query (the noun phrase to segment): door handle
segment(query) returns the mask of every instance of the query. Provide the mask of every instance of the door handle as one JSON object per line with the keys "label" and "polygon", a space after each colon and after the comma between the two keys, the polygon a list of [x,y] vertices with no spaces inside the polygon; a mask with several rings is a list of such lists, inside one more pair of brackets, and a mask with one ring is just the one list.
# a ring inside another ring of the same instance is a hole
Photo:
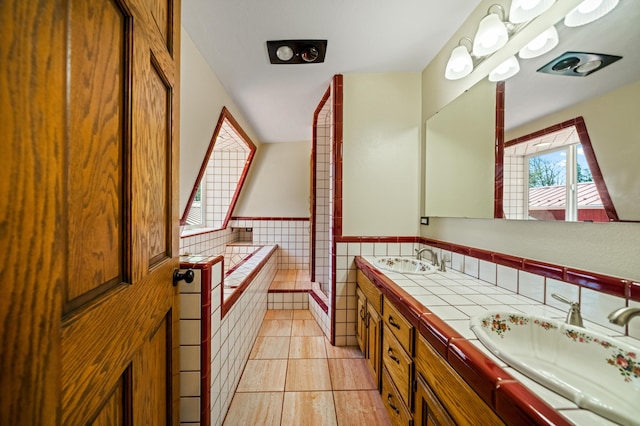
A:
{"label": "door handle", "polygon": [[188,284],[193,282],[195,275],[193,270],[189,269],[183,273],[179,272],[180,271],[176,268],[173,272],[173,284],[174,286],[178,285],[179,282],[183,280]]}

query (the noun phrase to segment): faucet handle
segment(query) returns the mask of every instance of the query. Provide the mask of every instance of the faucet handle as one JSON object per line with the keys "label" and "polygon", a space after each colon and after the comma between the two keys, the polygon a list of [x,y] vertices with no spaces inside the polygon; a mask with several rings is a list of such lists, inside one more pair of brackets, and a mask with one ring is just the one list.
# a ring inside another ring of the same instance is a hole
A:
{"label": "faucet handle", "polygon": [[580,303],[576,301],[572,301],[559,294],[554,293],[550,296],[559,301],[570,305],[570,306],[565,323],[572,325],[580,327],[584,327],[580,311]]}

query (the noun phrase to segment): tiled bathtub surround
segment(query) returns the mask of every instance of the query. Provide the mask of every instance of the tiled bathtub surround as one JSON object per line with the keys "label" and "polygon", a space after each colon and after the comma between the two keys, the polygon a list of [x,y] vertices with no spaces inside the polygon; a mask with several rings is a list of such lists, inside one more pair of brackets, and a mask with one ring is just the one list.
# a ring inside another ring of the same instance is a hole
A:
{"label": "tiled bathtub surround", "polygon": [[197,230],[190,231],[193,235],[183,236],[180,239],[180,251],[181,255],[192,255],[215,256],[223,254],[227,244],[233,243],[239,240],[239,231],[230,227],[217,231],[205,231],[201,232]]}
{"label": "tiled bathtub surround", "polygon": [[[266,312],[268,288],[277,270],[277,262],[273,247],[263,247],[243,265],[248,268],[252,259],[262,267],[244,274],[251,281],[243,291],[236,291],[232,307],[228,308],[229,302],[221,304],[222,266],[222,256],[191,263],[182,263],[181,267],[192,267],[196,273],[196,280],[191,284],[181,284],[181,425],[219,425],[228,408]],[[232,275],[243,273],[241,266]],[[269,255],[261,256],[261,251],[266,251]]]}
{"label": "tiled bathtub surround", "polygon": [[[490,310],[504,310],[551,317],[562,321],[566,317],[567,306],[555,307],[494,284],[474,278],[462,272],[451,269],[445,273],[437,273],[430,275],[406,275],[377,270],[373,265],[374,256],[363,256],[365,263],[361,263],[364,271],[378,285],[383,282],[383,293],[398,305],[402,305],[406,317],[415,324],[421,333],[465,379],[487,403],[493,407],[507,422],[514,422],[517,410],[512,407],[536,406],[535,397],[522,388],[517,392],[511,391],[523,386],[570,421],[579,424],[593,424],[604,425],[612,423],[588,411],[579,409],[574,403],[536,384],[512,369],[485,349],[469,328],[469,317]],[[585,327],[625,340],[640,347],[640,341],[624,336],[624,331],[621,327],[605,328],[585,314]],[[546,287],[537,281],[545,277],[526,273],[518,278],[520,290],[524,287],[528,293],[532,287],[537,298],[540,294],[537,287]],[[558,291],[571,295],[571,289],[563,286],[571,285],[555,281],[546,291]],[[558,415],[543,406],[538,406],[542,415],[537,421],[543,421],[546,415]],[[583,294],[583,304],[595,294]],[[564,420],[552,421],[548,416],[545,420],[555,424],[563,424]],[[481,361],[486,355],[499,369],[491,363]],[[621,302],[614,299],[611,304]],[[597,296],[614,297],[605,294]],[[496,266],[494,274],[498,274]]]}
{"label": "tiled bathtub surround", "polygon": [[278,269],[309,269],[309,218],[255,218],[233,217],[228,226],[238,229],[252,229],[252,243],[256,245],[268,245],[277,244],[279,247],[278,260]]}

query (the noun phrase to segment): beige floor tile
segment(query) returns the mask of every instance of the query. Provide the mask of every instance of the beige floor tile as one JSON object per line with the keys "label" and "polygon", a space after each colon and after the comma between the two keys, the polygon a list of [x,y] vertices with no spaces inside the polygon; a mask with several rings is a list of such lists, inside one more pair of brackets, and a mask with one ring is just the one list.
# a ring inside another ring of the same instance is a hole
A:
{"label": "beige floor tile", "polygon": [[292,319],[294,311],[292,310],[275,310],[271,309],[266,311],[265,318],[265,320],[283,319]]}
{"label": "beige floor tile", "polygon": [[224,425],[230,426],[247,425],[254,425],[277,426],[281,424],[281,417],[284,392],[262,392],[240,393],[235,394],[228,412],[225,418]]}
{"label": "beige floor tile", "polygon": [[293,319],[292,322],[292,329],[291,336],[324,336],[323,332],[314,319],[308,320],[297,320]]}
{"label": "beige floor tile", "polygon": [[287,359],[289,355],[290,337],[258,336],[250,354],[250,359]]}
{"label": "beige floor tile", "polygon": [[308,319],[310,320],[314,319],[311,313],[308,309],[304,309],[300,310],[293,310],[293,319]]}
{"label": "beige floor tile", "polygon": [[331,390],[332,388],[327,361],[327,359],[290,359],[288,362],[285,390],[288,392],[293,391],[312,391]]}
{"label": "beige floor tile", "polygon": [[305,336],[303,337],[291,337],[288,355],[289,358],[328,358],[324,344],[324,337],[320,336]]}
{"label": "beige floor tile", "polygon": [[372,378],[367,366],[365,359],[328,359],[333,390],[371,390],[378,389]]}
{"label": "beige floor tile", "polygon": [[273,392],[284,391],[285,381],[287,374],[287,360],[248,360],[236,391],[239,392]]}
{"label": "beige floor tile", "polygon": [[327,426],[336,425],[336,415],[332,392],[328,391],[326,392],[285,392],[282,415],[282,426]]}
{"label": "beige floor tile", "polygon": [[392,425],[378,391],[376,390],[370,390],[368,391],[333,391],[337,421],[339,426],[353,426],[357,425],[370,426],[381,426]]}
{"label": "beige floor tile", "polygon": [[363,358],[364,355],[357,346],[333,346],[326,337],[324,340],[326,348],[327,358]]}
{"label": "beige floor tile", "polygon": [[291,334],[292,320],[283,320],[279,319],[277,320],[264,320],[260,329],[257,336],[290,336]]}

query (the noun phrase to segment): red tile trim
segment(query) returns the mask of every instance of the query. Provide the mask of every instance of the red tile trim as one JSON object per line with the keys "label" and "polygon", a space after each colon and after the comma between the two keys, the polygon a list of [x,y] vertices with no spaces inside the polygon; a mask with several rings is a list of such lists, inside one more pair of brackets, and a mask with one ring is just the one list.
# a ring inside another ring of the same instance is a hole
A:
{"label": "red tile trim", "polygon": [[268,293],[311,293],[311,290],[307,289],[270,289],[269,288]]}
{"label": "red tile trim", "polygon": [[636,282],[633,282],[629,284],[629,288],[628,292],[629,296],[629,299],[638,302],[640,302],[640,283]]}
{"label": "red tile trim", "polygon": [[519,257],[509,255],[505,254],[495,253],[493,255],[494,262],[501,265],[519,269],[523,269],[523,265],[524,259]]}
{"label": "red tile trim", "polygon": [[328,307],[325,301],[314,291],[310,290],[309,293],[310,297],[312,297],[323,311],[328,314]]}
{"label": "red tile trim", "polygon": [[390,236],[386,237],[380,236],[367,236],[363,237],[355,236],[340,236],[336,238],[336,242],[345,243],[404,243],[418,243],[421,237],[410,236],[406,236],[394,237]]}
{"label": "red tile trim", "polygon": [[495,392],[495,411],[507,424],[518,425],[548,425],[561,426],[570,425],[572,424],[552,408],[538,398],[520,383],[516,381],[505,380],[499,383]]}
{"label": "red tile trim", "polygon": [[571,268],[567,268],[565,281],[615,296],[623,297],[627,297],[627,286],[630,282],[627,280],[613,277]]}
{"label": "red tile trim", "polygon": [[308,221],[311,219],[308,217],[237,217],[235,216],[230,219],[235,220],[241,220],[262,221]]}
{"label": "red tile trim", "polygon": [[201,424],[210,424],[210,390],[211,368],[211,309],[212,291],[210,284],[212,281],[212,266],[219,262],[223,262],[223,256],[217,256],[202,263],[180,262],[180,269],[197,269],[201,270],[201,320],[200,353],[201,379],[200,392],[201,401],[200,418]]}
{"label": "red tile trim", "polygon": [[528,259],[524,259],[523,264],[523,270],[531,273],[558,280],[564,280],[564,276],[565,268],[561,266],[546,263]]}
{"label": "red tile trim", "polygon": [[513,380],[513,377],[506,372],[494,362],[483,354],[479,349],[466,339],[462,338],[450,338],[447,354],[447,360],[454,368],[476,392],[489,406],[493,406],[493,394],[496,387],[502,380]]}
{"label": "red tile trim", "polygon": [[481,249],[471,248],[469,248],[469,255],[475,258],[486,261],[491,262],[493,262],[493,253],[489,251]]}
{"label": "red tile trim", "polygon": [[496,87],[495,136],[495,168],[494,191],[494,218],[504,218],[503,206],[504,170],[504,126],[505,104],[505,82],[497,82]]}
{"label": "red tile trim", "polygon": [[255,246],[255,250],[251,253],[250,253],[233,267],[226,271],[224,275],[226,277],[237,270],[240,266],[250,259],[257,251],[264,247],[263,245],[259,246]]}
{"label": "red tile trim", "polygon": [[334,222],[331,230],[332,234],[331,253],[332,262],[331,279],[332,286],[331,293],[332,298],[330,320],[330,343],[335,345],[336,292],[336,239],[342,236],[342,188],[343,182],[342,157],[341,157],[343,141],[343,75],[337,74],[332,78],[331,91],[332,113],[333,138],[332,145],[334,170],[335,174],[334,179],[333,206],[334,211],[331,212],[334,218]]}
{"label": "red tile trim", "polygon": [[249,274],[245,277],[240,285],[234,289],[234,292],[229,296],[227,300],[224,300],[224,281],[220,288],[220,292],[222,300],[221,305],[221,318],[223,318],[248,287],[263,267],[269,260],[276,251],[279,246],[275,245],[271,249]]}

